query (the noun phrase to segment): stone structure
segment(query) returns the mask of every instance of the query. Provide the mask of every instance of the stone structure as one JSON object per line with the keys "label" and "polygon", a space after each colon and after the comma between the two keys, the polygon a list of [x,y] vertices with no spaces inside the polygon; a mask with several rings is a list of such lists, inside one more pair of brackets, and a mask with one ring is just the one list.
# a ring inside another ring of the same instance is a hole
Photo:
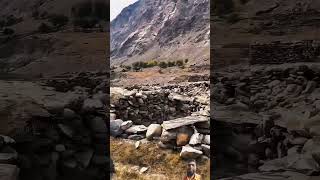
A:
{"label": "stone structure", "polygon": [[181,158],[195,158],[203,156],[210,156],[210,109],[209,86],[208,82],[200,82],[198,83],[191,83],[175,85],[170,85],[162,87],[134,87],[125,89],[123,88],[111,88],[111,105],[110,116],[111,136],[126,138],[138,141],[145,139],[158,141],[158,146],[162,148],[167,148],[181,150]]}
{"label": "stone structure", "polygon": [[306,41],[288,42],[274,42],[267,44],[260,44],[258,43],[250,45],[250,64],[279,64],[283,63],[306,62],[312,62],[316,60],[320,54],[320,49],[319,42],[314,40],[304,40]]}

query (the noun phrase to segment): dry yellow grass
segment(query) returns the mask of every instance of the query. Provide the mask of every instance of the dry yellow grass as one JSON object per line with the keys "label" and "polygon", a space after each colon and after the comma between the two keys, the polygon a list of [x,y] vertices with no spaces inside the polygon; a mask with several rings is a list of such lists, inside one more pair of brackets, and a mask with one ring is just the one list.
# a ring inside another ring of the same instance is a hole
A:
{"label": "dry yellow grass", "polygon": [[[145,144],[141,144],[139,148],[135,150],[134,144],[129,143],[119,139],[112,138],[110,144],[111,156],[114,161],[116,165],[116,175],[118,180],[136,179],[139,180],[157,179],[161,180],[164,179],[177,180],[181,179],[185,173],[186,169],[186,161],[182,160],[179,155],[179,152],[175,152],[170,150],[165,150],[158,148],[156,144],[152,142]],[[204,180],[210,180],[210,160],[205,162],[198,162],[198,173],[202,176]],[[135,167],[133,166],[148,167],[150,168],[146,173],[142,175],[137,171],[132,170],[131,167]]]}

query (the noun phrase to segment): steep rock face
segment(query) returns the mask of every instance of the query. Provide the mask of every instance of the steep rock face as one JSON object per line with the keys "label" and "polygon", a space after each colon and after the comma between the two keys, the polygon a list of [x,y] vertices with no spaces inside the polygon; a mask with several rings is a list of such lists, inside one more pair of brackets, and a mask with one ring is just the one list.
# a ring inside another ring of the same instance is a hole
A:
{"label": "steep rock face", "polygon": [[161,57],[159,49],[177,49],[189,47],[192,45],[194,47],[209,47],[209,34],[210,30],[209,15],[209,0],[157,0],[153,1],[149,0],[139,0],[139,1],[125,8],[116,19],[111,22],[111,59],[113,62],[117,59],[126,58],[130,60],[130,57],[146,54],[147,51],[158,51],[153,54],[153,58]]}

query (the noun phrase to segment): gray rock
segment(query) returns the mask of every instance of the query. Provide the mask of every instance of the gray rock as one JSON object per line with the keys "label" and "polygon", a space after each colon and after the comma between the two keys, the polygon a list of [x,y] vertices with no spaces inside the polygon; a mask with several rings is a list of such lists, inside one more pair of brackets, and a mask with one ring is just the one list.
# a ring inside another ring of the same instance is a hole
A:
{"label": "gray rock", "polygon": [[202,143],[203,139],[203,135],[199,133],[194,133],[191,137],[189,143],[191,145],[197,145]]}
{"label": "gray rock", "polygon": [[171,120],[165,121],[163,122],[162,126],[165,130],[176,129],[176,128],[188,125],[190,125],[194,124],[198,122],[202,122],[209,121],[209,119],[208,117],[200,116],[189,116],[187,117],[179,118]]}
{"label": "gray rock", "polygon": [[121,128],[122,130],[126,130],[132,126],[133,124],[133,122],[131,121],[126,121],[121,124]]}
{"label": "gray rock", "polygon": [[107,133],[107,127],[106,123],[104,119],[100,117],[96,117],[94,118],[89,121],[91,129],[92,130],[96,133]]}
{"label": "gray rock", "polygon": [[306,138],[302,137],[299,137],[295,138],[289,139],[289,142],[293,145],[304,145],[304,143],[305,143],[309,140]]}
{"label": "gray rock", "polygon": [[132,126],[126,130],[125,131],[126,133],[131,134],[143,133],[147,131],[147,127],[143,125],[134,125]]}
{"label": "gray rock", "polygon": [[15,142],[16,141],[12,138],[8,136],[2,135],[0,135],[0,137],[4,140],[2,141],[6,144],[14,144]]}
{"label": "gray rock", "polygon": [[65,106],[65,104],[61,102],[53,101],[48,101],[50,102],[46,102],[44,105],[44,106],[50,113],[57,114],[63,112],[63,110]]}
{"label": "gray rock", "polygon": [[118,120],[110,121],[110,132],[111,136],[116,136],[114,137],[121,135],[123,131],[121,128],[121,124],[124,122],[120,119],[116,119]]}
{"label": "gray rock", "polygon": [[11,152],[1,152],[0,155],[0,164],[9,164],[13,163],[16,159],[17,161],[18,155],[19,154],[15,151]]}
{"label": "gray rock", "polygon": [[161,142],[166,143],[170,142],[172,140],[176,140],[177,136],[177,132],[176,132],[172,130],[168,130],[168,131],[164,129],[163,130],[160,138]]}
{"label": "gray rock", "polygon": [[63,124],[58,124],[58,126],[59,128],[62,133],[70,138],[72,138],[74,135],[74,130],[70,127]]}
{"label": "gray rock", "polygon": [[88,149],[85,151],[75,153],[75,157],[80,164],[85,168],[87,168],[89,165],[93,156],[94,151],[92,149]]}
{"label": "gray rock", "polygon": [[78,164],[76,160],[74,159],[68,159],[64,161],[63,160],[63,165],[68,168],[72,169],[76,168]]}
{"label": "gray rock", "polygon": [[210,157],[210,146],[208,145],[202,144],[201,146],[202,150],[205,155]]}
{"label": "gray rock", "polygon": [[102,102],[98,99],[91,99],[90,98],[86,99],[83,103],[82,110],[85,112],[92,112],[98,109],[102,109],[103,107],[103,106]]}
{"label": "gray rock", "polygon": [[63,112],[63,117],[66,119],[74,119],[76,117],[76,113],[72,110],[71,109],[65,108]]}
{"label": "gray rock", "polygon": [[203,143],[208,144],[206,145],[210,145],[210,135],[205,135],[203,139]]}
{"label": "gray rock", "polygon": [[305,91],[304,89],[302,93],[305,94],[312,93],[317,86],[317,82],[313,81],[308,81],[307,85],[305,89]]}
{"label": "gray rock", "polygon": [[20,170],[16,165],[6,164],[0,164],[0,176],[1,180],[18,180],[19,178],[19,174]]}
{"label": "gray rock", "polygon": [[181,151],[180,153],[180,157],[184,159],[195,159],[202,155],[204,153],[201,151],[197,150],[192,147],[187,145],[188,146],[183,146]]}
{"label": "gray rock", "polygon": [[66,149],[64,145],[62,144],[58,144],[55,146],[55,150],[58,152],[62,152],[66,151]]}
{"label": "gray rock", "polygon": [[115,120],[116,120],[116,114],[114,113],[110,113],[110,121]]}
{"label": "gray rock", "polygon": [[146,134],[146,138],[148,139],[152,139],[154,137],[160,137],[162,133],[162,126],[159,124],[151,124],[150,126],[149,124]]}
{"label": "gray rock", "polygon": [[135,140],[139,140],[144,139],[144,136],[140,135],[135,134],[128,136],[128,139]]}

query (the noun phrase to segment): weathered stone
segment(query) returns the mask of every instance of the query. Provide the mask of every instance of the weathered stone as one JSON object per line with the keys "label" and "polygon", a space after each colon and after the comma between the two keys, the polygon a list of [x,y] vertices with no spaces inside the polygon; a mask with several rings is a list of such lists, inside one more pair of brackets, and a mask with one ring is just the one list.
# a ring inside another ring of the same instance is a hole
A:
{"label": "weathered stone", "polygon": [[186,159],[194,159],[202,155],[203,153],[204,152],[195,149],[190,146],[183,146],[180,154],[180,157]]}
{"label": "weathered stone", "polygon": [[210,157],[210,146],[208,145],[202,144],[201,146],[202,150],[205,155]]}
{"label": "weathered stone", "polygon": [[147,172],[149,168],[147,167],[142,167],[139,172],[141,174],[142,174]]}
{"label": "weathered stone", "polygon": [[203,138],[204,138],[202,134],[198,133],[194,133],[191,137],[189,143],[191,145],[197,145],[202,143]]}
{"label": "weathered stone", "polygon": [[132,126],[133,124],[133,122],[131,121],[126,121],[121,124],[121,128],[122,130],[126,130]]}
{"label": "weathered stone", "polygon": [[16,141],[12,138],[8,136],[2,135],[0,135],[0,137],[4,140],[2,141],[6,144],[14,144],[15,142]]}
{"label": "weathered stone", "polygon": [[154,137],[160,137],[162,132],[162,126],[159,124],[152,124],[148,126],[148,129],[146,133],[146,138],[148,139],[152,139]]}
{"label": "weathered stone", "polygon": [[74,130],[70,127],[63,124],[58,124],[58,126],[62,133],[70,138],[72,138],[74,134]]}
{"label": "weathered stone", "polygon": [[210,145],[210,135],[205,135],[202,142],[208,145]]}
{"label": "weathered stone", "polygon": [[100,117],[94,117],[93,119],[89,120],[89,122],[91,130],[95,132],[96,133],[107,133],[107,127],[106,123],[104,119]]}
{"label": "weathered stone", "polygon": [[3,180],[18,180],[19,178],[19,174],[20,170],[16,165],[6,164],[0,164],[0,179]]}
{"label": "weathered stone", "polygon": [[66,108],[63,110],[63,117],[66,119],[72,119],[76,117],[76,114],[73,110]]}
{"label": "weathered stone", "polygon": [[18,153],[16,151],[12,150],[11,152],[1,152],[0,155],[0,164],[9,164],[13,163],[17,160],[18,156]]}
{"label": "weathered stone", "polygon": [[115,120],[116,120],[116,114],[114,113],[110,113],[110,121]]}
{"label": "weathered stone", "polygon": [[293,145],[304,145],[304,143],[306,143],[308,139],[303,137],[299,137],[295,138],[289,139],[289,142]]}
{"label": "weathered stone", "polygon": [[83,103],[82,110],[85,112],[90,112],[94,111],[98,109],[102,109],[103,107],[103,105],[101,101],[97,99],[91,99],[90,98],[86,99]]}
{"label": "weathered stone", "polygon": [[125,131],[126,133],[131,134],[143,133],[147,131],[147,127],[143,125],[134,125],[132,126],[126,130]]}
{"label": "weathered stone", "polygon": [[172,140],[176,140],[177,136],[177,132],[176,132],[172,130],[166,131],[168,130],[163,129],[160,140],[164,143],[170,142]]}
{"label": "weathered stone", "polygon": [[92,149],[88,149],[85,151],[75,153],[75,157],[80,164],[85,168],[87,168],[88,167],[93,156],[94,151]]}
{"label": "weathered stone", "polygon": [[162,125],[162,127],[166,130],[174,129],[180,127],[188,125],[191,125],[198,122],[202,122],[209,121],[209,119],[208,117],[198,116],[188,116],[188,117],[173,119],[175,120],[164,121]]}
{"label": "weathered stone", "polygon": [[129,134],[128,139],[135,140],[140,140],[144,138],[145,137],[141,135],[133,134],[134,135],[130,135]]}
{"label": "weathered stone", "polygon": [[116,119],[118,120],[110,121],[110,135],[112,136],[116,136],[114,137],[121,135],[123,131],[121,128],[121,124],[124,122],[120,119]]}

